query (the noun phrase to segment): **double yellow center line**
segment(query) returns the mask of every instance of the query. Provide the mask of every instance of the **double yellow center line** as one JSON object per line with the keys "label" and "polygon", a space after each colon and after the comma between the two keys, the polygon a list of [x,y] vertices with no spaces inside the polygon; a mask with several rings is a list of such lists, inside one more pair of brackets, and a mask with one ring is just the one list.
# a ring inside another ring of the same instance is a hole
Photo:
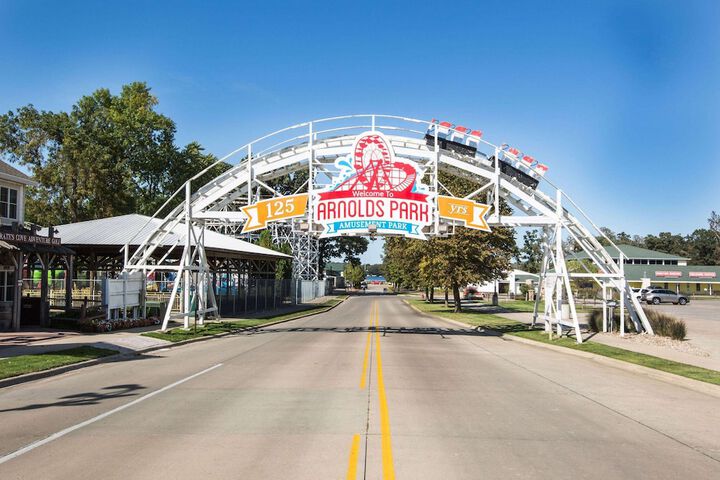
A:
{"label": "double yellow center line", "polygon": [[[367,385],[368,371],[372,342],[372,335],[374,331],[375,338],[378,393],[380,416],[383,480],[394,480],[395,476],[394,470],[388,406],[383,373],[380,337],[378,328],[379,310],[378,302],[374,301],[371,306],[370,319],[370,330],[367,337],[360,383],[360,388],[365,389]],[[352,440],[350,458],[347,473],[347,480],[356,480],[360,441],[360,435],[354,435]]]}

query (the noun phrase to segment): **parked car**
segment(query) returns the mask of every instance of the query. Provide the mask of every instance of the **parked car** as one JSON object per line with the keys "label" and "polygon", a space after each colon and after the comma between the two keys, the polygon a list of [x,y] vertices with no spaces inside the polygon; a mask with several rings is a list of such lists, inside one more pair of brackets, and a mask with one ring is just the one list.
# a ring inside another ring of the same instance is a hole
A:
{"label": "parked car", "polygon": [[632,288],[633,294],[634,295],[635,295],[638,300],[641,300],[642,298],[641,288]]}
{"label": "parked car", "polygon": [[653,289],[644,294],[643,300],[650,304],[670,303],[684,305],[688,303],[688,298],[671,290],[663,289]]}
{"label": "parked car", "polygon": [[652,286],[648,286],[650,287],[642,288],[640,291],[640,300],[645,300],[645,296],[649,291],[662,289],[662,287]]}

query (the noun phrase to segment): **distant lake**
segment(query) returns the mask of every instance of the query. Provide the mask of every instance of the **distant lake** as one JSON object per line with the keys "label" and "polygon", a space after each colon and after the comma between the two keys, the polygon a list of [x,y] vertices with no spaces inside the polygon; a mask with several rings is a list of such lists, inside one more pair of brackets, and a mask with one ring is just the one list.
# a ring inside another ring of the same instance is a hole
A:
{"label": "distant lake", "polygon": [[371,283],[386,283],[386,280],[384,276],[374,275],[368,275],[365,280],[366,282]]}

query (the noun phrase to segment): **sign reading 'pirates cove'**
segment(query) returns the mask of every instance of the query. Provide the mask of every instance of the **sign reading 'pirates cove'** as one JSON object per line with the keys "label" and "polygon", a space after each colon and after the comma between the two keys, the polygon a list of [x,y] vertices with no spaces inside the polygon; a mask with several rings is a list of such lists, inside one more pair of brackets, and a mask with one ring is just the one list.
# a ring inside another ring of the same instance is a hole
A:
{"label": "sign reading 'pirates cove'", "polygon": [[342,158],[335,162],[340,172],[334,183],[324,191],[317,192],[313,202],[314,221],[324,226],[323,237],[360,233],[367,234],[371,226],[379,234],[400,234],[415,238],[425,238],[421,229],[433,222],[434,199],[426,186],[422,185],[418,179],[418,166],[409,160],[397,161],[389,143],[380,132],[366,132],[357,137],[350,158]]}
{"label": "sign reading 'pirates cove'", "polygon": [[[408,159],[396,160],[391,144],[381,132],[370,131],[360,134],[355,140],[351,155],[338,159],[335,164],[339,172],[328,188],[313,192],[311,200],[313,216],[313,222],[324,227],[320,237],[375,233],[382,235],[401,235],[412,238],[425,239],[422,229],[433,223],[435,212],[441,217],[462,222],[468,228],[491,231],[484,218],[490,207],[465,199],[446,196],[436,196],[420,179],[418,164]],[[242,231],[247,232],[265,228],[267,222],[306,215],[308,194],[269,199],[241,208],[248,219]]]}

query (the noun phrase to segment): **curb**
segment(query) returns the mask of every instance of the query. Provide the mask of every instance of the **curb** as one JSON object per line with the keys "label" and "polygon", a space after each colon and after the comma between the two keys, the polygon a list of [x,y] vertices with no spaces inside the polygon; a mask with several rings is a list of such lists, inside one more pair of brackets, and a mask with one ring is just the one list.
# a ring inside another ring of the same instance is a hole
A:
{"label": "curb", "polygon": [[[655,369],[592,353],[549,344],[513,335],[503,333],[495,330],[484,328],[490,335],[499,337],[504,340],[522,343],[530,346],[552,350],[560,353],[573,355],[594,361],[602,364],[662,381],[720,398],[720,386]],[[403,300],[406,305],[424,316],[443,321],[462,327],[474,329],[478,328],[458,321],[436,316],[422,311],[413,305]]]}
{"label": "curb", "polygon": [[336,304],[328,307],[321,311],[314,311],[292,318],[249,327],[242,327],[232,331],[185,340],[178,342],[170,342],[130,352],[119,353],[99,358],[71,364],[51,369],[10,377],[0,380],[0,389],[7,387],[63,374],[72,371],[104,363],[119,361],[125,358],[136,356],[158,350],[177,347],[190,344],[228,336],[234,334],[245,331],[254,330],[328,312],[344,302],[348,297],[346,297]]}

